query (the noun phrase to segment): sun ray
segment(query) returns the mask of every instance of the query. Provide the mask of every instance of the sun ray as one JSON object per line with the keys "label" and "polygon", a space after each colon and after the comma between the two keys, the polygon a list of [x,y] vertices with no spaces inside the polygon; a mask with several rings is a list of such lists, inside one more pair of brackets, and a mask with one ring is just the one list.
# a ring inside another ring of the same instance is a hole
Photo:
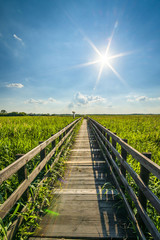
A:
{"label": "sun ray", "polygon": [[99,71],[98,76],[96,81],[95,86],[93,90],[95,90],[98,83],[99,83],[102,73],[104,66],[104,64],[102,64]]}
{"label": "sun ray", "polygon": [[99,56],[103,56],[102,55],[100,52],[92,42],[89,38],[85,37],[85,39],[94,50]]}
{"label": "sun ray", "polygon": [[100,60],[96,60],[94,61],[88,62],[77,65],[76,65],[70,68],[78,68],[85,67],[96,64],[100,62]]}
{"label": "sun ray", "polygon": [[[94,89],[95,90],[101,78],[104,67],[107,67],[111,69],[112,71],[121,82],[125,85],[127,84],[125,81],[115,69],[112,65],[111,66],[110,60],[126,56],[133,53],[133,51],[131,52],[123,52],[118,54],[112,55],[108,54],[110,50],[111,45],[115,32],[116,29],[118,25],[118,21],[115,22],[114,26],[109,39],[108,38],[108,43],[104,52],[105,53],[101,53],[99,50],[90,39],[86,36],[84,32],[79,28],[78,27],[73,20],[74,19],[70,19],[74,25],[76,25],[78,29],[78,30],[83,37],[84,40],[88,42],[88,43],[94,51],[98,56],[99,57],[97,60],[91,61],[74,66],[70,68],[70,69],[86,67],[99,63],[100,65],[99,74],[98,72],[98,77],[97,77]],[[68,14],[66,15],[70,18],[71,18]]]}
{"label": "sun ray", "polygon": [[126,84],[126,82],[125,81],[114,68],[110,63],[107,64],[108,66],[118,78],[125,86]]}
{"label": "sun ray", "polygon": [[113,36],[113,32],[111,36],[109,39],[109,40],[106,50],[105,55],[106,57],[109,51],[112,40]]}
{"label": "sun ray", "polygon": [[106,57],[109,51],[112,40],[114,35],[115,29],[116,29],[118,25],[118,21],[116,21],[114,26],[110,39],[109,37],[109,41],[106,49],[105,55]]}
{"label": "sun ray", "polygon": [[133,51],[129,51],[131,52],[126,52],[117,54],[112,56],[109,56],[108,59],[113,59],[125,56],[129,55],[133,53]]}

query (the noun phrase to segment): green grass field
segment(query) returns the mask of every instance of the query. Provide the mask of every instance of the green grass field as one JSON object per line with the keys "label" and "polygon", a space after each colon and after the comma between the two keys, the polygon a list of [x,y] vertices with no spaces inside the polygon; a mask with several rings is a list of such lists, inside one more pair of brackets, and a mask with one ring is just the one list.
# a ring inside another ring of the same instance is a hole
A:
{"label": "green grass field", "polygon": [[152,154],[152,160],[158,164],[160,165],[160,115],[112,115],[108,116],[90,116],[111,131],[117,134],[120,138],[124,139],[124,138],[128,140],[128,144],[140,152],[151,152]]}
{"label": "green grass field", "polygon": [[38,145],[39,141],[43,141],[51,137],[51,134],[54,134],[59,131],[67,125],[73,121],[73,117],[66,117],[44,116],[38,117],[40,116],[31,117],[28,116],[24,117],[1,117],[0,120],[0,170],[1,170],[10,164],[15,160],[15,154],[22,154],[26,153]]}
{"label": "green grass field", "polygon": [[[73,121],[73,117],[65,117],[45,116],[41,117],[37,116],[33,117],[25,116],[27,117],[0,117],[0,170],[1,170],[13,162],[16,154],[21,154],[26,153],[38,145],[39,141],[43,141],[49,138],[53,134],[54,134]],[[152,152],[152,161],[153,161],[160,165],[160,115],[112,115],[104,116],[92,115],[91,117],[100,123],[111,131],[116,133],[120,138],[128,139],[128,144],[140,152]],[[0,197],[0,203],[3,203],[6,198],[11,194],[18,185],[17,176],[13,176],[13,179],[9,179],[2,184],[0,188],[1,192]],[[149,186],[152,191],[160,198],[160,181],[151,175]],[[157,228],[160,230],[160,218],[152,207],[148,203],[147,211],[149,215],[153,220]],[[130,156],[128,156],[127,161],[139,175],[140,169],[140,164]],[[127,180],[133,188],[136,193],[137,191],[137,187],[128,173]],[[30,167],[34,168],[34,164],[40,161],[37,156],[35,163],[34,159]],[[120,153],[120,146],[117,148]],[[133,209],[136,214],[136,210],[133,207]]]}

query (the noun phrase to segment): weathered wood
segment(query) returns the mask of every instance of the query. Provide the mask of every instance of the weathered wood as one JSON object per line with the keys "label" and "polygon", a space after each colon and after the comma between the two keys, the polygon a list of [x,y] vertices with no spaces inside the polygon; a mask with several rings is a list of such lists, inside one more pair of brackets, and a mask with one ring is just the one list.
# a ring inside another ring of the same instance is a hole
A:
{"label": "weathered wood", "polygon": [[[128,213],[131,219],[135,225],[140,238],[143,240],[147,240],[146,239],[139,225],[137,220],[136,219],[128,202],[120,186],[114,173],[112,165],[110,164],[107,158],[105,153],[103,152],[102,151],[103,156],[105,159],[111,173],[117,188],[122,197],[126,207]],[[101,144],[100,141],[101,143],[101,139],[97,134],[97,133],[94,128],[95,134],[99,144]]]}
{"label": "weathered wood", "polygon": [[[61,148],[61,150],[56,157],[50,168],[44,176],[40,183],[37,186],[38,189],[40,185],[41,186],[46,179],[47,178],[49,177],[51,173],[50,174],[50,169],[52,169],[57,161],[58,161],[62,153],[62,151],[65,151],[64,157],[67,153],[67,148],[66,148],[68,145],[70,140],[73,135],[73,130],[72,132],[73,128],[68,134],[66,137],[66,139],[69,135],[69,139],[68,137],[66,144]],[[23,220],[23,214],[22,216],[18,216],[18,217],[13,223],[10,227],[8,231],[7,230],[7,234],[8,240],[12,240],[16,232],[21,224]],[[24,205],[26,206],[22,209],[21,213],[26,211],[27,205]],[[28,200],[31,201],[31,199]],[[35,197],[36,199],[36,196]]]}
{"label": "weathered wood", "polygon": [[[52,141],[52,150],[55,146],[55,141],[56,140]],[[52,134],[52,136],[53,136],[53,135]]]}
{"label": "weathered wood", "polygon": [[[119,168],[115,162],[112,158],[111,154],[109,152],[103,143],[101,139],[100,140],[101,144],[104,148],[114,168],[124,185],[129,194],[137,209],[143,221],[147,228],[148,229],[155,240],[159,240],[160,239],[160,235],[157,229],[152,221],[149,217],[139,201],[137,197],[134,192],[130,186],[127,181],[122,174]],[[99,131],[95,125],[93,124],[94,127],[97,132]]]}
{"label": "weathered wood", "polygon": [[[116,140],[115,142],[114,138],[112,138],[112,145],[115,150],[116,148]],[[116,156],[112,150],[112,157],[115,161],[116,160]],[[115,135],[117,134],[115,133],[114,133]],[[105,143],[105,140],[104,141]]]}
{"label": "weathered wood", "polygon": [[[140,173],[140,177],[146,186],[148,186],[149,180],[149,171],[142,165],[141,164]],[[140,188],[139,190],[139,194],[138,192],[139,198],[139,200],[144,209],[146,210],[147,203],[147,199],[142,190]],[[138,213],[138,218],[139,224],[143,226],[144,228],[145,226],[143,224],[141,217],[140,217]],[[143,156],[144,154],[147,158],[151,159],[151,153],[143,153]]]}
{"label": "weathered wood", "polygon": [[0,171],[0,184],[4,181],[6,180],[15,173],[28,162],[42,150],[47,146],[53,141],[58,138],[61,134],[80,120],[81,119],[77,119],[66,127],[62,129],[62,130],[55,134],[51,137],[27,153],[23,156],[18,159],[18,160],[14,162],[4,169]]}
{"label": "weathered wood", "polygon": [[[149,171],[142,165],[141,164],[140,175],[140,176],[145,185],[148,186],[149,180]],[[146,210],[147,199],[146,199],[145,195],[144,195],[142,190],[139,190],[139,200],[141,203],[144,209]],[[143,156],[144,154],[147,158],[151,159],[151,153],[143,153]]]}
{"label": "weathered wood", "polygon": [[[28,175],[27,172],[27,168],[25,164],[21,169],[19,169],[17,173],[18,175],[18,181],[20,185],[21,183],[22,182],[26,179],[27,179]],[[25,202],[28,200],[29,196],[29,192],[28,187],[24,193],[23,192],[22,198],[24,201]],[[23,156],[25,154],[17,154],[16,156],[16,160]]]}
{"label": "weathered wood", "polygon": [[[44,149],[40,151],[40,161],[41,161],[45,158],[46,154],[46,149],[44,147]],[[43,142],[44,141],[40,141],[39,144],[42,144]]]}
{"label": "weathered wood", "polygon": [[68,136],[72,131],[76,125],[77,124],[75,124],[68,133],[55,147],[40,163],[32,172],[20,185],[11,195],[0,207],[0,217],[3,219],[19,199],[28,187],[36,177],[43,168],[53,155],[55,153],[56,149],[58,149],[62,144]]}
{"label": "weathered wood", "polygon": [[[99,239],[100,238],[120,239],[130,236],[135,240],[136,236],[130,228],[128,224],[129,222],[125,215],[127,215],[124,208],[118,212],[115,210],[115,203],[119,204],[119,199],[117,199],[117,191],[114,189],[108,191],[104,189],[102,195],[102,181],[97,182],[97,178],[108,182],[112,179],[108,174],[108,168],[106,173],[101,175],[101,170],[94,172],[95,162],[98,163],[104,159],[100,156],[95,158],[94,154],[88,157],[89,165],[85,169],[85,173],[81,167],[81,161],[86,161],[86,153],[85,149],[86,143],[84,140],[88,140],[88,146],[90,142],[90,136],[95,137],[90,133],[90,129],[86,127],[88,126],[85,120],[79,132],[78,139],[79,135],[82,143],[78,142],[73,146],[76,150],[71,152],[71,155],[76,152],[79,157],[78,151],[84,158],[78,157],[70,160],[75,163],[77,167],[68,166],[68,171],[64,179],[61,180],[65,182],[61,186],[61,188],[54,193],[59,196],[56,204],[50,206],[50,210],[59,214],[54,222],[54,218],[47,213],[42,220],[40,227],[34,234],[37,238],[41,236],[53,238],[55,237],[60,238],[66,238],[70,236],[70,238],[83,239],[87,237]],[[84,177],[89,175],[92,176],[92,182],[84,180]],[[90,144],[90,151],[94,150],[94,146],[97,150],[97,146]],[[123,228],[126,222],[126,229]],[[77,145],[79,145],[78,150]]]}
{"label": "weathered wood", "polygon": [[[122,146],[121,149],[121,155],[123,160],[126,161],[127,159],[127,152]],[[126,168],[122,165],[124,164],[120,163],[120,168],[122,173],[125,178],[126,178]],[[122,183],[121,182],[121,186],[124,193],[125,191],[125,189]],[[127,139],[122,139],[123,141],[127,143]]]}
{"label": "weathered wood", "polygon": [[[123,160],[126,161],[127,159],[127,152],[122,146],[121,149],[121,155]],[[126,176],[126,170],[121,163],[120,168],[122,173],[125,178]],[[129,141],[126,139],[122,139],[123,141],[127,143]]]}
{"label": "weathered wood", "polygon": [[136,150],[126,143],[120,138],[115,135],[115,134],[110,131],[94,120],[89,118],[91,121],[95,123],[97,127],[104,130],[110,137],[114,138],[114,140],[122,146],[128,153],[132,155],[132,157],[136,159],[138,161],[147,169],[154,175],[159,179],[160,179],[160,166],[152,161]]}
{"label": "weathered wood", "polygon": [[[160,201],[156,195],[146,186],[138,174],[135,172],[134,171],[130,165],[122,158],[117,150],[113,148],[112,144],[106,139],[106,143],[108,144],[112,151],[114,151],[115,154],[117,158],[120,162],[123,167],[128,171],[138,186],[143,192],[147,199],[151,202],[152,206],[156,209],[159,214],[160,214]],[[103,138],[103,135],[100,136]],[[99,131],[98,129],[97,127],[97,131]]]}
{"label": "weathered wood", "polygon": [[[110,136],[107,132],[107,137],[106,137],[109,143],[110,140]],[[107,143],[107,148],[109,152],[109,147]],[[108,130],[110,130],[109,128]]]}

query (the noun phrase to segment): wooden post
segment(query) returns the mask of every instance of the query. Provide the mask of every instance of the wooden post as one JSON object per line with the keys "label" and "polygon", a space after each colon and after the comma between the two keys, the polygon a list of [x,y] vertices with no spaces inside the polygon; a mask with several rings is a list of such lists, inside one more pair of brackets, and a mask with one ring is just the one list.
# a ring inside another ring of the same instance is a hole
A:
{"label": "wooden post", "polygon": [[[55,146],[55,141],[56,140],[52,141],[52,150]],[[50,135],[53,136],[53,135],[54,134]]]}
{"label": "wooden post", "polygon": [[[121,155],[122,157],[126,162],[127,158],[127,152],[122,146],[121,149]],[[125,178],[126,176],[126,170],[121,163],[120,168],[122,173]],[[126,143],[129,141],[126,139],[121,139]]]}
{"label": "wooden post", "polygon": [[[150,172],[142,165],[140,165],[140,176],[145,185],[148,186],[149,180],[149,176]],[[147,206],[147,199],[141,190],[139,188],[139,200],[144,209],[146,210]],[[138,215],[138,220],[139,224],[143,227],[141,228],[145,228],[145,225],[142,220],[139,214]],[[151,153],[141,153],[145,156],[150,159],[151,159]]]}
{"label": "wooden post", "polygon": [[[142,165],[141,164],[140,175],[141,179],[142,179],[146,186],[148,186],[149,180],[149,174],[150,172]],[[139,200],[141,203],[144,209],[146,210],[147,200],[145,196],[141,190],[139,190]],[[151,153],[142,153],[143,155],[150,159],[151,159]]]}
{"label": "wooden post", "polygon": [[[116,150],[116,142],[112,136],[112,145]],[[111,154],[113,159],[116,160],[116,156],[113,152],[113,150]],[[114,133],[115,135],[117,134],[115,133]]]}
{"label": "wooden post", "polygon": [[[121,149],[121,155],[125,162],[126,160],[127,162],[127,152],[122,146]],[[126,178],[126,170],[122,164],[120,164],[120,169],[124,177]],[[125,192],[125,188],[121,180],[121,187],[123,191],[124,192]],[[121,139],[126,143],[129,141],[126,139]]]}
{"label": "wooden post", "polygon": [[62,138],[62,133],[59,137],[59,142],[60,142]]}
{"label": "wooden post", "polygon": [[[106,134],[104,130],[103,133],[104,137],[106,137]],[[104,146],[106,144],[105,141],[106,140],[103,140]]]}
{"label": "wooden post", "polygon": [[[27,180],[27,169],[25,164],[24,166],[17,171],[18,175],[18,180],[20,185],[26,178]],[[22,198],[25,202],[27,202],[29,197],[29,191],[28,189],[23,193]],[[16,160],[23,156],[25,154],[16,154]]]}
{"label": "wooden post", "polygon": [[[44,149],[40,151],[40,160],[42,161],[46,156],[46,149],[44,147]],[[43,141],[40,141],[39,144],[43,143]]]}
{"label": "wooden post", "polygon": [[[110,141],[110,137],[108,133],[107,136],[107,140]],[[107,144],[107,149],[109,152],[109,146]],[[108,130],[110,130],[109,128]]]}

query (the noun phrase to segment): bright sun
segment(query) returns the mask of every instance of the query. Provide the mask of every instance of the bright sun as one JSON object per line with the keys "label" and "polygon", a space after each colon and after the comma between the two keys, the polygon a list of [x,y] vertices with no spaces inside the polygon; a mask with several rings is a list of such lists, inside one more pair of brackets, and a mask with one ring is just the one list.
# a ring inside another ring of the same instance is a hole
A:
{"label": "bright sun", "polygon": [[127,52],[121,53],[114,55],[110,55],[108,54],[112,40],[114,33],[114,32],[118,25],[118,22],[116,22],[110,38],[108,39],[108,43],[106,49],[106,50],[103,55],[99,50],[93,43],[89,38],[85,37],[85,39],[97,54],[98,55],[98,59],[94,61],[89,62],[78,65],[77,67],[85,67],[90,65],[94,65],[95,64],[100,63],[100,67],[97,79],[95,85],[94,89],[95,91],[96,87],[100,80],[104,67],[106,67],[110,69],[118,78],[123,84],[127,84],[126,83],[124,80],[115,69],[111,63],[110,59],[115,59],[121,57],[131,54],[133,52]]}
{"label": "bright sun", "polygon": [[109,57],[105,55],[101,55],[100,60],[101,63],[104,67],[104,65],[108,65],[109,63]]}

